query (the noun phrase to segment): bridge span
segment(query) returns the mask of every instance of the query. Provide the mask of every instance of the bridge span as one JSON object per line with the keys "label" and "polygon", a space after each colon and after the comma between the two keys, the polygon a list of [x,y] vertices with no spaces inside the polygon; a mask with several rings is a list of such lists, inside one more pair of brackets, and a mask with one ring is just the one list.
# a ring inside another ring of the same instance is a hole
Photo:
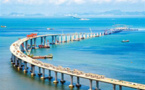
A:
{"label": "bridge span", "polygon": [[[46,41],[46,37],[52,37],[51,45],[52,44],[59,44],[68,42],[73,41],[78,41],[82,40],[82,39],[99,37],[104,36],[104,33],[79,33],[75,34],[55,34],[41,35],[32,37],[28,37],[21,39],[20,39],[16,41],[10,46],[10,50],[12,54],[11,58],[11,62],[14,66],[18,68],[18,70],[23,70],[25,74],[26,73],[28,72],[28,62],[31,66],[31,76],[35,76],[36,74],[35,70],[37,66],[39,72],[37,75],[43,80],[47,78],[48,79],[52,79],[51,73],[52,71],[55,72],[55,80],[53,81],[56,85],[58,83],[57,74],[60,73],[61,75],[61,81],[60,81],[62,84],[65,83],[64,76],[64,74],[70,75],[71,82],[70,83],[69,88],[73,88],[74,87],[73,82],[73,77],[77,77],[76,87],[81,87],[80,80],[80,78],[84,78],[89,80],[90,81],[89,90],[92,90],[92,82],[95,81],[96,83],[96,90],[99,90],[99,82],[101,82],[108,83],[113,85],[113,90],[117,90],[116,89],[117,84],[119,86],[119,90],[122,90],[123,85],[125,87],[133,88],[139,90],[145,90],[145,85],[143,84],[142,84],[131,82],[120,80],[115,79],[111,78],[108,78],[103,75],[101,75],[90,73],[86,73],[82,71],[76,69],[72,70],[69,68],[65,68],[61,66],[55,66],[51,64],[47,63],[45,63],[41,61],[34,59],[33,59],[24,53],[24,49],[25,50],[27,51],[30,46],[31,47],[33,46],[35,50],[36,46],[36,40],[37,38],[41,38],[40,44],[45,46],[47,45]],[[49,73],[48,77],[46,77],[45,72],[46,69],[47,71],[48,69]],[[30,43],[29,47],[28,46],[28,41],[30,41]]]}

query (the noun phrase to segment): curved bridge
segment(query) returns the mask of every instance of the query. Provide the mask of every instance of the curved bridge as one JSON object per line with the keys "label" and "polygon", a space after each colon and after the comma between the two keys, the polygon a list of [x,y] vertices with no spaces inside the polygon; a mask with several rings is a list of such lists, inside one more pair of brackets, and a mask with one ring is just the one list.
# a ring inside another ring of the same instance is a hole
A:
{"label": "curved bridge", "polygon": [[[57,73],[61,73],[61,81],[59,81],[63,84],[65,82],[64,78],[64,74],[70,75],[71,81],[69,87],[72,88],[74,87],[73,82],[73,77],[77,77],[77,82],[76,87],[80,87],[81,85],[79,81],[80,78],[84,78],[89,80],[90,82],[90,89],[88,90],[92,90],[92,81],[96,81],[96,90],[99,90],[99,82],[109,83],[113,85],[113,90],[117,90],[116,89],[117,84],[119,86],[119,90],[122,90],[122,86],[127,87],[133,88],[139,90],[145,90],[145,85],[131,82],[119,80],[114,79],[105,77],[106,76],[95,74],[89,73],[85,73],[76,69],[72,70],[69,68],[64,68],[61,66],[56,66],[46,63],[44,63],[38,60],[34,59],[33,59],[25,54],[23,51],[24,49],[23,47],[27,48],[26,49],[27,51],[28,47],[28,42],[30,39],[30,46],[32,46],[32,42],[34,39],[34,46],[36,46],[36,40],[37,38],[41,38],[41,43],[42,45],[44,40],[44,45],[46,45],[46,37],[51,36],[52,38],[52,44],[58,44],[71,41],[77,41],[88,38],[93,38],[105,35],[101,33],[100,34],[90,33],[82,33],[80,34],[53,34],[43,35],[20,39],[12,44],[10,47],[10,50],[12,54],[11,61],[11,62],[16,68],[17,66],[19,70],[23,70],[25,74],[26,73],[27,73],[28,68],[27,66],[28,62],[31,66],[31,76],[35,76],[35,67],[39,67],[38,68],[39,73],[38,74],[41,78],[42,79],[46,79],[46,78],[50,79],[52,78],[51,73],[53,70],[55,73],[55,78],[54,83],[57,84],[58,82],[57,77]],[[45,77],[45,69],[50,71],[48,77]],[[58,42],[56,38],[60,39],[59,40]],[[42,69],[42,73],[41,71]],[[25,43],[25,46],[24,45]]]}

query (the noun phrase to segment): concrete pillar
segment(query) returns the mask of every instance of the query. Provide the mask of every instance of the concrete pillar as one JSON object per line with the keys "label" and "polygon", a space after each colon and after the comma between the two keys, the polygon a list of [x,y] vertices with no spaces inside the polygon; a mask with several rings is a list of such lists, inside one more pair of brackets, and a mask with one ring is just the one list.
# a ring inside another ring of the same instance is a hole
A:
{"label": "concrete pillar", "polygon": [[89,34],[87,34],[87,38],[89,38]]}
{"label": "concrete pillar", "polygon": [[119,86],[119,90],[122,90],[122,86],[120,84]]}
{"label": "concrete pillar", "polygon": [[63,35],[62,38],[62,43],[66,42],[65,41],[65,35]]}
{"label": "concrete pillar", "polygon": [[48,75],[48,79],[52,79],[51,72],[51,70],[47,71],[49,72]]}
{"label": "concrete pillar", "polygon": [[76,87],[79,87],[77,88],[81,87],[80,80],[78,76],[77,78],[77,82]]}
{"label": "concrete pillar", "polygon": [[27,62],[24,61],[24,73],[27,73]]}
{"label": "concrete pillar", "polygon": [[52,36],[52,44],[56,43],[54,41],[54,36]]}
{"label": "concrete pillar", "polygon": [[74,39],[74,35],[71,35],[71,41],[75,40]]}
{"label": "concrete pillar", "polygon": [[113,84],[113,90],[116,90],[116,86],[117,85]]}
{"label": "concrete pillar", "polygon": [[61,81],[60,81],[62,84],[65,83],[64,76],[63,72],[62,74],[61,72]]}
{"label": "concrete pillar", "polygon": [[71,84],[70,82],[69,88],[73,88],[74,87],[73,82],[73,75],[70,75],[71,79]]}
{"label": "concrete pillar", "polygon": [[36,38],[34,38],[34,48],[36,48]]}
{"label": "concrete pillar", "polygon": [[31,38],[30,41],[30,47],[32,47],[33,43]]}
{"label": "concrete pillar", "polygon": [[83,34],[83,38],[85,39],[85,34]]}
{"label": "concrete pillar", "polygon": [[22,60],[19,59],[19,63],[18,70],[22,70]]}
{"label": "concrete pillar", "polygon": [[101,32],[100,35],[101,37]]}
{"label": "concrete pillar", "polygon": [[41,45],[43,45],[43,37],[41,37]]}
{"label": "concrete pillar", "polygon": [[13,65],[14,56],[12,53],[11,58],[11,62]]}
{"label": "concrete pillar", "polygon": [[67,42],[69,42],[69,35],[67,35]]}
{"label": "concrete pillar", "polygon": [[99,81],[96,81],[96,89],[94,90],[99,90]]}
{"label": "concrete pillar", "polygon": [[96,36],[98,37],[98,35],[99,37],[98,32]]}
{"label": "concrete pillar", "polygon": [[57,36],[55,36],[55,44],[57,44]]}
{"label": "concrete pillar", "polygon": [[44,46],[46,46],[46,36],[44,36]]}
{"label": "concrete pillar", "polygon": [[25,45],[27,51],[28,49],[28,41],[25,41]]}
{"label": "concrete pillar", "polygon": [[40,77],[42,75],[41,71],[41,67],[38,67],[38,72],[39,70],[38,76]]}
{"label": "concrete pillar", "polygon": [[90,78],[90,86],[89,90],[92,90],[92,80]]}
{"label": "concrete pillar", "polygon": [[78,40],[78,34],[75,35],[75,40]]}
{"label": "concrete pillar", "polygon": [[32,69],[31,76],[35,76],[35,65],[31,65],[32,67]]}
{"label": "concrete pillar", "polygon": [[92,33],[90,33],[90,37],[92,37]]}
{"label": "concrete pillar", "polygon": [[55,70],[55,81],[54,79],[53,83],[56,84],[58,83],[57,78],[57,72]]}
{"label": "concrete pillar", "polygon": [[62,36],[59,36],[59,43],[61,43]]}
{"label": "concrete pillar", "polygon": [[15,55],[15,62],[14,67],[18,67],[18,60],[17,62],[18,59]]}
{"label": "concrete pillar", "polygon": [[43,67],[42,70],[43,71],[41,79],[45,79],[45,69]]}

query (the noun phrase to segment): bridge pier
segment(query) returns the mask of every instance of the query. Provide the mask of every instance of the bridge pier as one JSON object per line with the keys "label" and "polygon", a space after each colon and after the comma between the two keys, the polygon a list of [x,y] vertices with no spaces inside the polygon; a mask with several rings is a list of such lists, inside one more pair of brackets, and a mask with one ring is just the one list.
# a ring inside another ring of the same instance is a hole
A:
{"label": "bridge pier", "polygon": [[40,77],[42,75],[41,71],[41,67],[38,67],[38,72],[39,70],[38,76]]}
{"label": "bridge pier", "polygon": [[36,49],[36,38],[34,38],[34,49]]}
{"label": "bridge pier", "polygon": [[11,58],[10,62],[11,60],[11,64],[13,64],[14,56],[12,53]]}
{"label": "bridge pier", "polygon": [[96,89],[94,90],[99,90],[99,81],[96,81]]}
{"label": "bridge pier", "polygon": [[60,81],[62,84],[65,83],[64,76],[63,72],[62,74],[61,72],[61,81]]}
{"label": "bridge pier", "polygon": [[59,43],[61,43],[61,39],[63,39],[61,37],[63,36],[59,36]]}
{"label": "bridge pier", "polygon": [[73,75],[70,75],[71,79],[71,84],[70,82],[69,88],[72,88],[70,89],[74,88],[73,81]]}
{"label": "bridge pier", "polygon": [[44,46],[46,46],[46,36],[44,36]]}
{"label": "bridge pier", "polygon": [[55,81],[54,79],[53,83],[56,84],[58,83],[57,76],[57,72],[55,70]]}
{"label": "bridge pier", "polygon": [[14,67],[18,67],[18,63],[16,55],[15,57],[15,62]]}
{"label": "bridge pier", "polygon": [[18,70],[22,70],[22,61],[23,60],[19,59],[19,63]]}
{"label": "bridge pier", "polygon": [[74,39],[74,35],[71,35],[71,41],[75,40]]}
{"label": "bridge pier", "polygon": [[85,34],[83,34],[83,38],[85,39]]}
{"label": "bridge pier", "polygon": [[92,38],[92,32],[90,35],[90,38]]}
{"label": "bridge pier", "polygon": [[117,85],[113,84],[113,90],[116,90],[116,86]]}
{"label": "bridge pier", "polygon": [[119,86],[119,90],[122,90],[122,86],[120,84]]}
{"label": "bridge pier", "polygon": [[51,72],[51,70],[47,71],[49,72],[48,77],[49,80],[52,79]]}
{"label": "bridge pier", "polygon": [[55,44],[54,40],[54,36],[52,36],[52,44]]}
{"label": "bridge pier", "polygon": [[35,76],[36,75],[35,72],[35,65],[31,65],[32,67],[31,66],[32,69],[31,76]]}
{"label": "bridge pier", "polygon": [[92,90],[92,80],[90,78],[90,86],[89,90]]}
{"label": "bridge pier", "polygon": [[62,43],[65,43],[65,35],[63,35],[62,38]]}
{"label": "bridge pier", "polygon": [[80,80],[79,76],[78,78],[77,76],[77,82],[76,87],[79,87],[77,88],[81,87]]}
{"label": "bridge pier", "polygon": [[100,35],[101,37],[101,32]]}
{"label": "bridge pier", "polygon": [[24,61],[24,73],[27,73],[27,62]]}
{"label": "bridge pier", "polygon": [[41,79],[44,80],[45,78],[45,69],[43,67],[42,70],[43,71]]}
{"label": "bridge pier", "polygon": [[31,38],[30,41],[30,47],[32,47],[33,43]]}
{"label": "bridge pier", "polygon": [[25,45],[27,51],[28,49],[28,41],[25,41]]}
{"label": "bridge pier", "polygon": [[41,45],[43,45],[43,37],[41,37]]}
{"label": "bridge pier", "polygon": [[89,34],[87,34],[87,38],[89,38]]}
{"label": "bridge pier", "polygon": [[59,43],[57,41],[57,36],[55,36],[55,44]]}

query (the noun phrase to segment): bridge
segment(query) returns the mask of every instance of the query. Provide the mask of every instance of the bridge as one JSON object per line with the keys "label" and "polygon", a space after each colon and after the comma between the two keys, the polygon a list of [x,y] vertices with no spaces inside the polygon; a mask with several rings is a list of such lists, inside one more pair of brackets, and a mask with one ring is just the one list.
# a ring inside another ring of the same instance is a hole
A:
{"label": "bridge", "polygon": [[[30,41],[30,47],[34,46],[34,50],[36,47],[36,40],[37,38],[41,38],[41,45],[47,46],[46,45],[46,38],[48,37],[52,37],[51,45],[52,44],[57,44],[66,43],[72,41],[79,41],[83,39],[91,38],[95,38],[99,37],[104,36],[104,33],[76,33],[74,34],[52,34],[35,36],[31,37],[27,37],[22,39],[20,39],[16,41],[10,46],[10,50],[12,54],[11,58],[11,62],[14,66],[18,68],[18,70],[23,70],[25,74],[26,73],[28,72],[28,63],[30,64],[31,72],[31,76],[35,76],[36,75],[36,71],[35,70],[37,66],[38,68],[39,73],[37,74],[42,80],[47,79],[52,79],[51,72],[55,72],[55,77],[54,75],[55,81],[54,79],[53,83],[57,84],[58,82],[57,74],[60,73],[61,75],[61,81],[60,81],[62,84],[65,83],[64,76],[64,74],[66,74],[70,76],[71,81],[69,87],[69,88],[73,88],[74,87],[73,82],[73,77],[77,77],[76,87],[81,87],[80,80],[80,78],[88,79],[90,83],[89,88],[89,90],[93,90],[92,83],[94,80],[96,83],[96,90],[99,90],[99,82],[102,82],[112,84],[113,88],[113,90],[116,90],[116,86],[119,86],[119,90],[122,90],[123,85],[125,87],[133,88],[139,90],[145,90],[145,85],[143,84],[142,84],[131,82],[120,80],[115,79],[111,78],[108,78],[103,75],[101,75],[90,73],[86,73],[82,71],[76,69],[72,70],[69,68],[65,68],[61,66],[55,66],[51,64],[42,62],[42,61],[37,60],[30,57],[24,53],[24,50],[28,51],[28,41]],[[49,72],[48,77],[46,77],[45,72],[45,70],[48,70]],[[33,46],[33,42],[34,40],[34,44]]]}

